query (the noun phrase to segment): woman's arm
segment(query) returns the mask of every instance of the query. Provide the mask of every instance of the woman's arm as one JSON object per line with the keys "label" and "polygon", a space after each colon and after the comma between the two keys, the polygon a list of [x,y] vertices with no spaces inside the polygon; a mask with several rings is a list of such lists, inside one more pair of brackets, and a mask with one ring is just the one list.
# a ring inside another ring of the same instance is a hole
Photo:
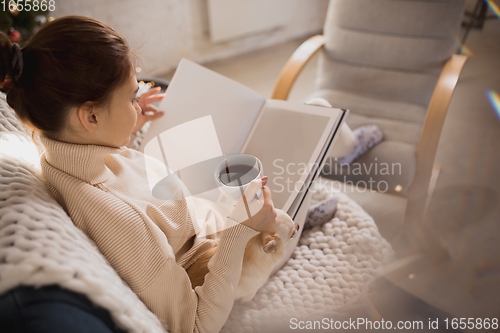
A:
{"label": "woman's arm", "polygon": [[223,231],[217,252],[210,261],[208,266],[210,271],[205,277],[205,281],[203,285],[193,290],[187,272],[173,260],[169,260],[156,277],[152,284],[142,291],[137,293],[146,304],[160,319],[168,323],[171,332],[219,332],[226,321],[232,308],[234,300],[234,291],[240,278],[243,255],[247,242],[258,233],[251,229],[240,224]]}
{"label": "woman's arm", "polygon": [[[234,292],[240,278],[245,247],[249,240],[271,224],[275,223],[276,213],[271,198],[271,193],[269,187],[263,187],[263,206],[257,213],[240,224],[234,222],[230,219],[226,219],[216,254],[208,263],[209,272],[205,277],[203,285],[198,287],[193,291],[189,277],[184,269],[172,261],[166,265],[166,270],[162,273],[164,277],[158,277],[153,285],[139,295],[150,299],[159,297],[163,300],[171,299],[167,304],[176,304],[175,309],[167,306],[163,303],[158,303],[155,313],[163,313],[167,321],[173,329],[183,332],[219,332],[226,320],[234,303]],[[177,283],[173,285],[163,285],[164,281],[168,281],[174,276]],[[267,177],[261,181],[256,181],[254,185],[262,187],[267,181]],[[252,188],[247,188],[245,194],[252,192]],[[158,291],[163,291],[164,296],[159,296]]]}
{"label": "woman's arm", "polygon": [[[43,175],[51,185],[50,190],[71,217],[75,225],[86,233],[94,242],[120,276],[151,310],[174,332],[218,332],[227,319],[233,304],[235,290],[240,276],[244,250],[248,240],[259,233],[253,229],[274,222],[272,203],[269,196],[263,209],[243,224],[232,225],[228,219],[225,223],[229,228],[222,232],[217,254],[212,258],[204,285],[193,290],[188,276],[184,268],[177,264],[173,246],[177,248],[190,238],[193,230],[188,224],[189,208],[184,200],[171,200],[161,207],[135,198],[148,197],[149,189],[143,179],[132,176],[135,171],[142,170],[142,166],[133,163],[121,164],[122,158],[111,158],[107,160],[115,172],[105,183],[99,183],[94,186],[53,167],[42,158]],[[113,175],[117,174],[127,179],[135,179],[125,184],[122,179]]]}
{"label": "woman's arm", "polygon": [[[94,242],[120,276],[140,298],[159,318],[163,323],[168,325],[171,332],[218,332],[224,324],[231,310],[234,298],[233,294],[240,276],[243,255],[246,243],[259,232],[243,225],[237,225],[222,231],[218,251],[209,265],[210,272],[206,277],[204,285],[193,290],[188,276],[184,268],[177,264],[174,252],[163,232],[152,221],[125,202],[113,195],[86,184],[83,188],[73,187],[72,194],[63,192],[64,202],[76,226],[83,230]],[[90,209],[82,209],[83,205]]]}
{"label": "woman's arm", "polygon": [[[74,223],[92,239],[119,275],[172,332],[218,332],[224,324],[231,310],[234,299],[233,294],[239,280],[245,246],[249,240],[259,233],[252,228],[238,224],[223,231],[220,239],[218,251],[209,264],[210,271],[206,276],[204,285],[193,290],[185,269],[176,263],[175,254],[166,236],[155,223],[132,206],[111,193],[82,182],[74,177],[53,170],[55,174],[49,171],[44,173],[54,184],[55,177],[65,186],[52,187],[60,201],[67,209]],[[256,218],[266,217],[261,215]]]}

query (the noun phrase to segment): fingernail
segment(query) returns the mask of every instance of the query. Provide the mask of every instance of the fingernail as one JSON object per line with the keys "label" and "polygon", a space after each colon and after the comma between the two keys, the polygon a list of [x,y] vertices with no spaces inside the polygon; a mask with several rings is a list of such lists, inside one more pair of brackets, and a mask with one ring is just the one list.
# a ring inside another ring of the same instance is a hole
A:
{"label": "fingernail", "polygon": [[262,180],[267,180],[268,178],[269,177],[265,176],[260,179]]}
{"label": "fingernail", "polygon": [[164,114],[164,112],[158,112],[158,115],[159,113],[162,117]]}

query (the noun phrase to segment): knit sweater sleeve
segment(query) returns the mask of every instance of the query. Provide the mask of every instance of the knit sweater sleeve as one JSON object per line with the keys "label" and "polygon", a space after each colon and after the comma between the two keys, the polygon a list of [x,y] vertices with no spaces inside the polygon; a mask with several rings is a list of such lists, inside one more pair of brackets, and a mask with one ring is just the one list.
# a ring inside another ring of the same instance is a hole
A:
{"label": "knit sweater sleeve", "polygon": [[165,320],[168,324],[171,332],[219,332],[227,319],[232,308],[234,300],[234,293],[240,277],[243,256],[247,241],[258,233],[254,230],[241,225],[238,225],[225,230],[222,235],[217,252],[208,264],[209,272],[205,277],[205,283],[193,290],[187,272],[173,260],[169,260],[150,285],[144,290],[138,293],[139,297],[149,300],[147,304],[153,312],[157,314],[160,320]]}
{"label": "knit sweater sleeve", "polygon": [[[132,206],[111,193],[88,184],[55,169],[43,162],[45,176],[51,185],[49,189],[57,200],[68,212],[76,226],[83,230],[96,244],[99,249],[122,278],[160,320],[173,332],[218,332],[224,324],[232,308],[235,290],[240,276],[244,252],[247,242],[259,232],[242,225],[234,225],[222,232],[217,252],[208,264],[210,272],[205,276],[205,284],[193,290],[188,276],[184,268],[177,264],[174,252],[166,236],[155,223]],[[228,227],[231,222],[227,221]]]}
{"label": "knit sweater sleeve", "polygon": [[[100,223],[114,226],[114,236],[100,237],[98,247],[106,251],[106,256],[113,266],[150,309],[169,328],[170,332],[219,332],[228,317],[234,303],[234,293],[240,277],[243,257],[247,242],[259,232],[239,224],[223,231],[216,254],[210,261],[208,266],[210,271],[205,278],[203,286],[192,289],[190,280],[184,268],[176,263],[175,256],[168,243],[160,241],[164,236],[154,223],[150,223],[146,220],[137,223],[129,217],[121,216],[127,209],[119,209],[106,220],[101,220]],[[98,205],[93,206],[98,209]]]}

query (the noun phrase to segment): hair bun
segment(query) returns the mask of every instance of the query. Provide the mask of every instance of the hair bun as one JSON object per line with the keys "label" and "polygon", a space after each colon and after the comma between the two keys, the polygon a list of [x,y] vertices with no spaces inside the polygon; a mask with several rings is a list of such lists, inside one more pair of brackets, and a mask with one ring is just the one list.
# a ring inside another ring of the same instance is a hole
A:
{"label": "hair bun", "polygon": [[14,82],[16,83],[21,75],[23,70],[23,55],[20,47],[17,43],[13,43],[11,68]]}
{"label": "hair bun", "polygon": [[[13,43],[7,35],[0,31],[0,87],[6,88],[12,83],[17,83],[22,72],[23,68],[23,56],[22,51],[20,47],[17,43]],[[4,80],[7,79],[7,83],[4,87]]]}

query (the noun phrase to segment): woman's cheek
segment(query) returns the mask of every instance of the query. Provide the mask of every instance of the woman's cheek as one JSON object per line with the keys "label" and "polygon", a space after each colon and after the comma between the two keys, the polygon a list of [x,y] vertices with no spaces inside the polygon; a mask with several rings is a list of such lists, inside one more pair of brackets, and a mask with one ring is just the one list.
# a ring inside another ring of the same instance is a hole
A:
{"label": "woman's cheek", "polygon": [[133,107],[133,111],[131,116],[132,128],[135,126],[139,117],[138,113],[135,107]]}

